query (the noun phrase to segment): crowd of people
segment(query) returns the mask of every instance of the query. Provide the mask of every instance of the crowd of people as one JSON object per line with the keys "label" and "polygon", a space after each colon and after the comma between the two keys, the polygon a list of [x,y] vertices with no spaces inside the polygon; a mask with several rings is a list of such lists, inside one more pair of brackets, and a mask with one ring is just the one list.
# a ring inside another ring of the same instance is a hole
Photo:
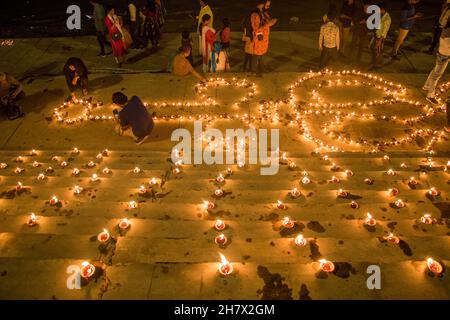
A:
{"label": "crowd of people", "polygon": [[[401,60],[401,48],[415,22],[423,16],[417,9],[418,0],[406,0],[401,10],[397,35],[390,54],[385,54],[385,44],[392,26],[392,20],[385,4],[367,0],[344,0],[341,9],[332,3],[323,17],[323,22],[319,33],[320,69],[326,68],[343,61],[358,66],[369,65],[369,69],[376,69],[383,65],[383,59],[389,57],[393,60]],[[137,5],[135,0],[127,0],[127,14],[118,16],[114,7],[109,6],[105,8],[95,0],[90,0],[94,10],[94,19],[97,38],[100,49],[99,56],[107,56],[106,47],[110,46],[116,62],[119,67],[125,62],[125,56],[128,50],[146,48],[149,44],[154,47],[158,46],[166,11],[163,0],[147,0],[144,5]],[[201,81],[205,81],[204,73],[224,72],[230,70],[231,27],[229,18],[222,19],[219,30],[214,29],[214,14],[208,0],[199,0],[200,7],[197,19],[195,36],[198,41],[198,51],[194,52],[193,34],[188,30],[181,32],[180,47],[169,59],[167,71],[179,76],[193,75]],[[256,0],[256,7],[243,19],[241,27],[242,31],[243,64],[241,72],[253,72],[257,77],[264,73],[263,57],[268,53],[271,28],[279,22],[270,14],[271,0]],[[432,40],[427,53],[432,54],[436,53],[436,63],[422,89],[426,92],[426,99],[435,106],[441,103],[436,96],[436,88],[450,60],[450,0],[445,0],[436,19]],[[131,132],[137,143],[144,141],[153,127],[153,121],[150,126],[137,119],[143,117],[148,120],[149,114],[144,116],[142,103],[134,96],[130,101],[117,93],[113,99],[117,105],[124,107],[122,111],[116,114],[121,128],[120,133]],[[19,102],[24,96],[22,84],[10,75],[5,73],[0,73],[0,101],[10,119],[15,119],[24,115],[19,106]],[[88,70],[81,59],[73,57],[68,59],[63,69],[71,99],[76,99],[76,90],[80,89],[83,95],[88,95]],[[369,6],[375,4],[380,8],[380,24],[375,28],[371,28],[367,22],[371,15],[368,11]],[[198,56],[202,66],[203,75],[194,68],[194,56]],[[372,53],[371,62],[363,62],[363,52],[369,48]],[[450,115],[448,102],[446,131],[450,133]],[[136,130],[138,123],[141,128]]]}

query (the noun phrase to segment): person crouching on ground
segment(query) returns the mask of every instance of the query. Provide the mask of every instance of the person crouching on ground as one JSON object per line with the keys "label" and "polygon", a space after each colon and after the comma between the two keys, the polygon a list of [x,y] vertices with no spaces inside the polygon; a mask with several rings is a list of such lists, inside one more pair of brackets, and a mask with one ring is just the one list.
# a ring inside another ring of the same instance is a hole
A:
{"label": "person crouching on ground", "polygon": [[172,62],[171,70],[168,71],[175,75],[180,76],[185,76],[191,74],[193,75],[201,81],[206,81],[205,78],[196,71],[188,60],[188,58],[191,54],[192,47],[188,46],[183,46],[178,54],[174,58]]}
{"label": "person crouching on ground", "polygon": [[12,76],[4,72],[0,72],[0,106],[5,109],[7,115],[9,120],[14,120],[23,116],[26,115],[22,112],[18,103],[25,95],[22,84]]}
{"label": "person crouching on ground", "polygon": [[118,105],[121,109],[119,112],[116,108],[113,112],[118,123],[116,126],[116,132],[121,136],[128,136],[133,138],[136,144],[141,144],[147,140],[153,129],[154,125],[152,117],[140,99],[136,96],[133,96],[129,101],[127,96],[120,92],[115,92],[112,97],[113,104]]}
{"label": "person crouching on ground", "polygon": [[76,96],[75,92],[77,88],[80,88],[84,97],[88,94],[88,71],[83,61],[79,58],[72,57],[67,60],[64,66],[63,71],[71,96],[72,100],[76,100]]}

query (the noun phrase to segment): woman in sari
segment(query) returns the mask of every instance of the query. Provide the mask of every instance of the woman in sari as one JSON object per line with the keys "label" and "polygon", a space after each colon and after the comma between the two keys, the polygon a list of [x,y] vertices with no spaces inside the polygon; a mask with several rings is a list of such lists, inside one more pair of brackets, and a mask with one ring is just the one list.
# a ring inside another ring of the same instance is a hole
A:
{"label": "woman in sari", "polygon": [[209,5],[209,0],[199,0],[200,4],[200,11],[198,16],[197,17],[198,21],[198,25],[197,29],[199,36],[199,55],[203,55],[202,44],[202,34],[201,27],[204,15],[209,15],[211,20],[210,25],[212,28],[213,24],[213,14],[211,9]]}
{"label": "woman in sari", "polygon": [[216,37],[216,31],[210,27],[212,19],[208,14],[203,16],[203,20],[201,26],[202,51],[203,63],[203,72],[209,72],[211,67],[211,60],[214,44]]}
{"label": "woman in sari", "polygon": [[124,40],[124,36],[121,25],[119,17],[115,13],[114,7],[110,6],[107,9],[107,14],[105,18],[105,23],[107,27],[109,33],[112,51],[116,61],[119,67],[121,67],[124,61],[125,57],[126,48]]}

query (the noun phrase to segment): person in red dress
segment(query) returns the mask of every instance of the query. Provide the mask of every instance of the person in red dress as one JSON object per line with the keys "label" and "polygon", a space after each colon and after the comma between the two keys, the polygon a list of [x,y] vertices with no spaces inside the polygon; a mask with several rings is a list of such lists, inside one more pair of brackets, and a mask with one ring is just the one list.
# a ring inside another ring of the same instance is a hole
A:
{"label": "person in red dress", "polygon": [[124,61],[126,51],[123,32],[119,17],[115,14],[115,10],[113,6],[108,6],[107,11],[107,15],[105,18],[105,23],[107,27],[109,33],[112,50],[117,63],[120,68]]}

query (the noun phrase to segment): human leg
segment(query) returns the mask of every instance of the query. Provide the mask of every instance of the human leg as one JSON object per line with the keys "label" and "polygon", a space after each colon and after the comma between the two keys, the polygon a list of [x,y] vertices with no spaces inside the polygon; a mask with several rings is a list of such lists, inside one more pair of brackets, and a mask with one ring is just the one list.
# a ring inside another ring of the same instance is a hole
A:
{"label": "human leg", "polygon": [[446,69],[450,59],[450,56],[446,56],[442,55],[439,53],[437,53],[436,61],[435,66],[431,72],[430,73],[424,86],[424,89],[427,90],[427,97],[431,98],[435,96],[435,90],[438,82],[444,73]]}

